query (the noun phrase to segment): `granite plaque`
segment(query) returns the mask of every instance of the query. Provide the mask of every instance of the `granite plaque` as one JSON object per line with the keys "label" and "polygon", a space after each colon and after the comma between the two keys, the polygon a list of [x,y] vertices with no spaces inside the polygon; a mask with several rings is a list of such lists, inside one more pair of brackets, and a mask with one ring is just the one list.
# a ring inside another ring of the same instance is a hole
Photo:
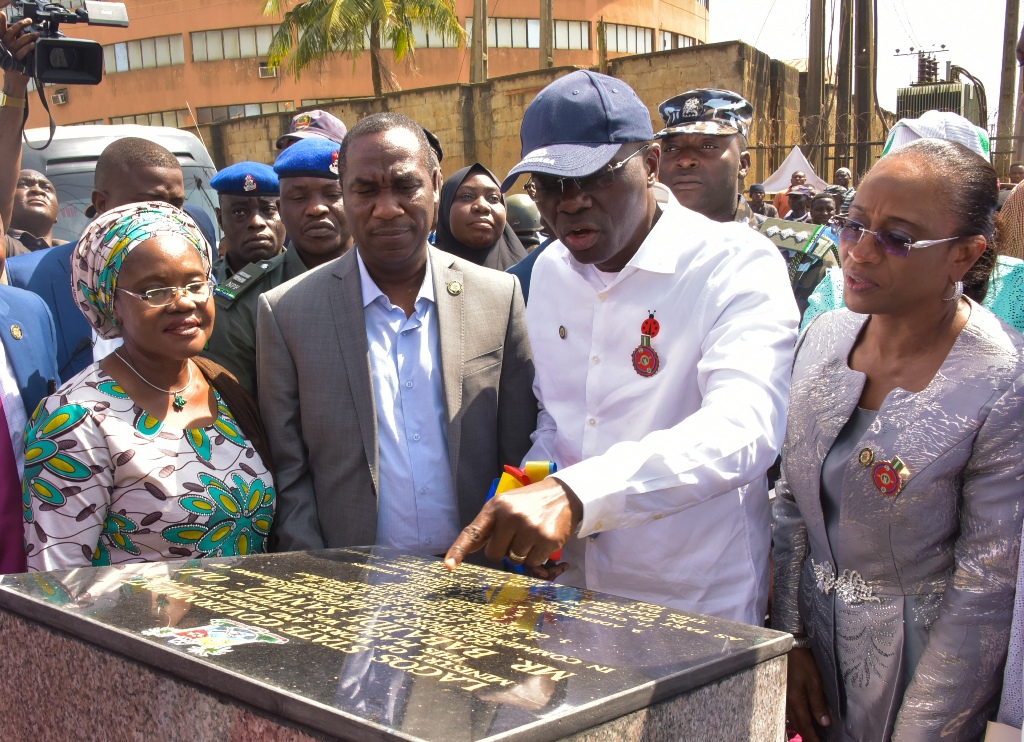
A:
{"label": "granite plaque", "polygon": [[3,577],[0,583],[0,607],[311,730],[342,739],[463,740],[544,740],[561,738],[720,679],[786,653],[792,641],[787,634],[534,580],[469,564],[449,573],[441,561],[377,547],[73,570]]}

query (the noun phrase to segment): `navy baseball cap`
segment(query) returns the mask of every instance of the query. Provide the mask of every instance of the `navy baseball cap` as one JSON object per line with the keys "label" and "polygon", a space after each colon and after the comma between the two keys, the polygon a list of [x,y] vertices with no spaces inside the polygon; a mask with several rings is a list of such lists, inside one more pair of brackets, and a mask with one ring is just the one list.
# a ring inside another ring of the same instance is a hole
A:
{"label": "navy baseball cap", "polygon": [[338,161],[340,145],[328,139],[320,137],[310,137],[297,142],[281,153],[275,162],[273,169],[279,178],[298,177],[312,177],[337,180],[339,176]]}
{"label": "navy baseball cap", "polygon": [[278,177],[271,166],[261,163],[249,161],[245,161],[234,164],[219,171],[210,181],[210,185],[218,194],[254,197],[279,195],[279,186]]}
{"label": "navy baseball cap", "polygon": [[578,70],[551,83],[539,93],[526,110],[521,127],[521,162],[512,169],[502,183],[501,190],[506,192],[522,173],[537,173],[561,177],[580,177],[592,174],[611,161],[623,144],[652,140],[654,135],[649,111],[634,91],[622,80],[587,70]]}

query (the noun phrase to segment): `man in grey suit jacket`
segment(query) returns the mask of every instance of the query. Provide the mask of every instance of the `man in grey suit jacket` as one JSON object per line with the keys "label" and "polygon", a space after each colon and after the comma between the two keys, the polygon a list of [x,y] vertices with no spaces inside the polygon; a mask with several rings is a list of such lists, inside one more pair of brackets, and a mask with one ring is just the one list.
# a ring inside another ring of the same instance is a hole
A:
{"label": "man in grey suit jacket", "polygon": [[491,482],[505,463],[518,464],[528,449],[538,413],[532,390],[533,364],[526,332],[524,303],[517,281],[510,275],[479,267],[430,247],[427,240],[437,207],[441,183],[440,172],[429,160],[430,148],[419,126],[401,114],[387,113],[364,118],[348,133],[338,157],[346,217],[357,247],[340,258],[262,295],[258,304],[257,349],[260,406],[274,457],[278,502],[271,547],[280,551],[376,544],[441,555],[482,507]]}

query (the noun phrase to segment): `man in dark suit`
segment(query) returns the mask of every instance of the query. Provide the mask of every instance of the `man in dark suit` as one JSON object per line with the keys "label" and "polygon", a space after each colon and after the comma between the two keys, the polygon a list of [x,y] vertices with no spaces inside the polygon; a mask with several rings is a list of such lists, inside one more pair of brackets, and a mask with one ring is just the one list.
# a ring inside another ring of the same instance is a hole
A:
{"label": "man in dark suit", "polygon": [[529,446],[538,411],[532,391],[533,364],[525,328],[525,309],[517,280],[504,273],[479,267],[429,247],[427,240],[438,202],[442,179],[422,128],[403,115],[388,113],[365,117],[348,132],[338,158],[346,222],[357,247],[344,255],[260,296],[257,327],[257,359],[260,405],[275,461],[278,502],[272,549],[295,550],[378,544],[425,554],[441,554],[475,515],[503,464],[519,464]]}
{"label": "man in dark suit", "polygon": [[58,378],[56,365],[54,325],[44,302],[31,292],[0,285],[0,357],[0,420],[0,573],[25,572],[21,478],[24,468],[26,423],[42,398],[56,389]]}
{"label": "man in dark suit", "polygon": [[[57,334],[57,361],[61,377],[67,379],[104,357],[117,346],[97,338],[74,299],[71,288],[71,257],[78,241],[10,259],[7,265],[10,285],[34,292],[46,302],[55,322]],[[163,201],[181,208],[185,198],[183,174],[177,158],[161,145],[139,138],[123,138],[108,145],[98,158],[92,202],[95,215],[122,205],[144,201]]]}

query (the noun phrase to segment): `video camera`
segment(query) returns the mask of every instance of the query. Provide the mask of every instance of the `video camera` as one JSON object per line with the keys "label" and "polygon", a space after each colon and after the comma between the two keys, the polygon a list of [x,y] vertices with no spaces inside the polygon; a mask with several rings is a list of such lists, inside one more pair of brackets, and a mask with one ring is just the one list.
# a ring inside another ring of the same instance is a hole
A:
{"label": "video camera", "polygon": [[32,23],[25,32],[39,34],[35,49],[21,62],[17,62],[6,48],[0,47],[0,67],[21,72],[35,79],[38,84],[99,84],[103,78],[104,63],[102,46],[95,41],[65,37],[60,31],[61,24],[82,23],[99,26],[128,27],[129,23],[125,4],[118,2],[103,2],[87,0],[73,12],[59,3],[17,0],[11,4],[13,12],[8,22],[12,24],[26,18],[32,18]]}

